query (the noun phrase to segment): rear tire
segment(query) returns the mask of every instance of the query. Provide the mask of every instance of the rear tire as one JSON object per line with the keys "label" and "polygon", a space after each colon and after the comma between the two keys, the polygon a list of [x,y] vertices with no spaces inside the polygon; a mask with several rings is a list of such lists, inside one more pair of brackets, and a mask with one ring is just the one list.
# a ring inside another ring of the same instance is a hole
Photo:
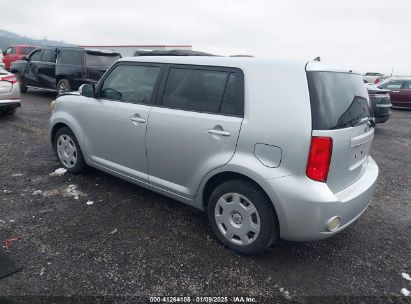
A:
{"label": "rear tire", "polygon": [[11,116],[15,114],[17,109],[16,108],[12,108],[12,109],[5,110],[3,111],[4,115]]}
{"label": "rear tire", "polygon": [[79,173],[83,172],[86,168],[86,164],[79,144],[73,132],[67,127],[63,127],[57,131],[54,140],[53,146],[59,161],[69,173]]}
{"label": "rear tire", "polygon": [[66,79],[61,79],[58,83],[56,88],[59,95],[66,93],[71,91],[71,87],[70,82]]}
{"label": "rear tire", "polygon": [[27,88],[24,82],[24,81],[21,76],[20,73],[15,73],[15,76],[18,82],[20,87],[20,91],[21,93],[25,93],[27,92]]}
{"label": "rear tire", "polygon": [[251,255],[259,254],[276,241],[279,236],[279,226],[277,216],[271,201],[263,191],[255,184],[246,180],[238,179],[236,180],[230,180],[218,186],[212,193],[209,200],[208,209],[208,216],[210,225],[218,240],[224,245],[240,254]]}

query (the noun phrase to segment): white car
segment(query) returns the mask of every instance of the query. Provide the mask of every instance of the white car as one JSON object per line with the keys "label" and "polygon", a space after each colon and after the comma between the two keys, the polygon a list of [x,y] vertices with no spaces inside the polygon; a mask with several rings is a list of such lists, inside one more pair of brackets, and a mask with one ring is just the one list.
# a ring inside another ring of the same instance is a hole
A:
{"label": "white car", "polygon": [[364,74],[363,77],[364,82],[367,83],[377,84],[379,83],[385,78],[383,74],[380,73],[368,72]]}

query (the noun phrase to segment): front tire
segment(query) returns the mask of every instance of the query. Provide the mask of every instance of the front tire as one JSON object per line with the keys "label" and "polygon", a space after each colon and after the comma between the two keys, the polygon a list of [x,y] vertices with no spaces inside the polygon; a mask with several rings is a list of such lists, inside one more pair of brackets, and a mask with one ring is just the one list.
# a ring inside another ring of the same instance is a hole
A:
{"label": "front tire", "polygon": [[58,83],[56,88],[58,92],[59,95],[66,93],[71,91],[71,87],[70,82],[66,79],[61,79]]}
{"label": "front tire", "polygon": [[66,168],[68,172],[73,173],[80,173],[84,171],[86,167],[85,161],[80,147],[76,138],[73,132],[67,127],[63,127],[57,131],[54,140],[54,149],[57,155],[59,162]]}
{"label": "front tire", "polygon": [[27,88],[24,82],[24,81],[21,76],[20,73],[15,73],[15,76],[18,82],[20,87],[20,91],[21,93],[25,93],[27,92]]}
{"label": "front tire", "polygon": [[218,240],[224,245],[241,254],[250,255],[254,255],[262,252],[279,238],[279,226],[277,216],[271,201],[263,191],[255,184],[246,180],[237,179],[225,182],[216,188],[210,196],[208,207],[208,216],[210,225]]}

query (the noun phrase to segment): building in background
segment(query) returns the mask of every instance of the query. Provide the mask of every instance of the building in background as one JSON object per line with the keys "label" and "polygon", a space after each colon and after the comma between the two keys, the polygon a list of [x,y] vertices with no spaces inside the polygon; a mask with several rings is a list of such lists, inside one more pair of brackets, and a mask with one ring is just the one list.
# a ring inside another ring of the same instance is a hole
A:
{"label": "building in background", "polygon": [[176,49],[187,50],[191,50],[193,46],[189,45],[82,45],[78,47],[90,48],[94,49],[111,50],[120,53],[122,57],[128,57],[133,56],[136,51],[153,50],[169,50]]}

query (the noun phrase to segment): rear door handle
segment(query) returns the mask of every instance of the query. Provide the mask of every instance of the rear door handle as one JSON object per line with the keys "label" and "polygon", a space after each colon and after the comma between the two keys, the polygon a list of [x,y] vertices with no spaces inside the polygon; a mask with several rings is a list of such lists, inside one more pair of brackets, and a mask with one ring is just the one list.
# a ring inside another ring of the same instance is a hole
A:
{"label": "rear door handle", "polygon": [[399,91],[391,91],[394,93],[399,93]]}
{"label": "rear door handle", "polygon": [[214,135],[226,136],[230,136],[232,134],[228,131],[220,130],[213,129],[208,130],[208,133]]}

